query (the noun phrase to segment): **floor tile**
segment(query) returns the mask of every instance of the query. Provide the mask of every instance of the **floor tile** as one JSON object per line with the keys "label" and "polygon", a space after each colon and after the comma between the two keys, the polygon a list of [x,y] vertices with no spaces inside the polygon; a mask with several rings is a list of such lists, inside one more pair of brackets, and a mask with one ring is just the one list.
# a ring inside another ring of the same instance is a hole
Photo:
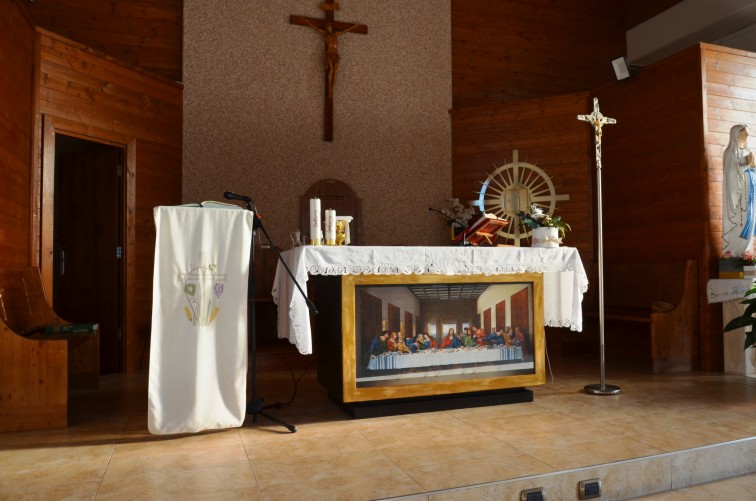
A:
{"label": "floor tile", "polygon": [[[297,499],[376,499],[407,496],[413,500],[436,500],[516,498],[522,489],[541,482],[552,498],[572,499],[577,478],[595,473],[607,481],[607,499],[637,496],[644,488],[659,492],[667,484],[679,490],[660,492],[644,498],[662,500],[711,499],[712,493],[725,492],[730,500],[754,491],[753,477],[736,477],[727,491],[713,484],[693,485],[756,470],[756,393],[756,379],[709,373],[654,375],[626,364],[608,371],[607,382],[622,387],[622,394],[610,397],[589,395],[582,390],[585,384],[598,382],[597,360],[552,356],[553,381],[533,388],[534,402],[352,420],[339,406],[329,400],[314,371],[264,371],[258,374],[259,396],[264,397],[267,415],[298,426],[295,434],[263,415],[248,416],[241,428],[180,435],[151,435],[147,429],[147,372],[104,376],[99,390],[71,394],[71,425],[67,429],[0,433],[0,500],[94,499],[248,499],[266,501]],[[292,377],[305,376],[295,384]]]}
{"label": "floor tile", "polygon": [[261,495],[265,501],[301,499],[358,500],[388,497],[418,492],[421,488],[413,479],[398,467],[387,457],[379,451],[369,451],[360,453],[335,454],[255,463],[253,467],[260,489]]}

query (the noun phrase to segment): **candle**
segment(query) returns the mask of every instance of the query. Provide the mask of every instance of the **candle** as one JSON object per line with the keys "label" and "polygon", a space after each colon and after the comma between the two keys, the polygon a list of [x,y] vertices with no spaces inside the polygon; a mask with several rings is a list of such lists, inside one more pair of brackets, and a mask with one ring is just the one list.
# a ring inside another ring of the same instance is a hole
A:
{"label": "candle", "polygon": [[320,198],[314,198],[310,200],[310,236],[312,245],[320,245],[322,240],[321,215]]}
{"label": "candle", "polygon": [[325,212],[325,245],[336,245],[336,214],[335,210],[331,209],[327,209]]}

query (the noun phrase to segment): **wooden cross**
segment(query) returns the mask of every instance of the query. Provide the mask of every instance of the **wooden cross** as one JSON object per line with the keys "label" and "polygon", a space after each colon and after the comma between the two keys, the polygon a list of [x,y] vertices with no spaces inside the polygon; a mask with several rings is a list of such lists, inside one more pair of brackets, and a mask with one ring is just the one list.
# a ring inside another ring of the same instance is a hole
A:
{"label": "wooden cross", "polygon": [[290,15],[290,23],[311,28],[318,32],[324,37],[325,45],[325,56],[324,60],[325,72],[324,132],[324,141],[333,142],[333,97],[339,61],[339,57],[337,45],[337,37],[342,34],[347,33],[367,34],[368,30],[366,25],[339,22],[334,20],[334,12],[340,8],[338,3],[333,0],[327,0],[319,5],[324,12],[326,17],[322,19],[294,15]]}
{"label": "wooden cross", "polygon": [[578,115],[577,120],[585,121],[593,125],[595,132],[595,144],[597,169],[601,171],[601,151],[602,129],[603,125],[608,124],[617,124],[616,120],[612,118],[604,117],[599,110],[598,98],[594,98],[593,102],[594,106],[592,114],[588,115]]}

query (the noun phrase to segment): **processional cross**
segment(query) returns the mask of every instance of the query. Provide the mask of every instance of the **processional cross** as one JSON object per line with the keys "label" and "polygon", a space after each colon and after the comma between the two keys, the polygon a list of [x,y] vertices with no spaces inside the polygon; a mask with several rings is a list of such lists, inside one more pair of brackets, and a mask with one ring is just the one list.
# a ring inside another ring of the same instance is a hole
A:
{"label": "processional cross", "polygon": [[334,12],[341,7],[333,0],[327,0],[319,5],[326,15],[323,19],[294,15],[290,15],[290,23],[311,28],[323,36],[325,43],[325,55],[324,59],[325,73],[324,125],[324,141],[333,142],[333,103],[334,89],[340,57],[337,49],[338,36],[346,33],[367,34],[368,30],[366,25],[334,21]]}
{"label": "processional cross", "polygon": [[576,119],[590,123],[593,127],[595,134],[595,148],[597,172],[597,199],[598,217],[597,221],[598,233],[598,269],[600,348],[600,384],[588,384],[583,388],[587,393],[597,395],[616,395],[622,391],[619,387],[605,384],[605,358],[604,335],[604,296],[603,273],[603,242],[602,223],[601,158],[602,127],[607,124],[617,124],[616,120],[602,115],[599,109],[598,97],[593,99],[593,112],[589,115],[578,115]]}
{"label": "processional cross", "polygon": [[616,120],[612,118],[604,117],[599,110],[598,98],[594,98],[593,103],[594,108],[592,114],[588,115],[578,115],[576,119],[590,123],[594,127],[595,133],[595,140],[596,162],[599,173],[601,169],[601,151],[602,129],[603,125],[608,124],[616,124]]}

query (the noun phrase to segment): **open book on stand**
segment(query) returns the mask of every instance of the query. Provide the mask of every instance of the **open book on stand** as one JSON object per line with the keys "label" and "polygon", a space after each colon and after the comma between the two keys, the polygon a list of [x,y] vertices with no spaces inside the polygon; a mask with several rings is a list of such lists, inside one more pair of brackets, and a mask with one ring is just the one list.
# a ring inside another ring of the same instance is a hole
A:
{"label": "open book on stand", "polygon": [[508,225],[508,220],[501,219],[490,213],[485,213],[482,217],[459,234],[455,240],[456,245],[466,245],[465,242],[470,245],[476,246],[481,245],[494,245],[498,236],[498,232]]}

